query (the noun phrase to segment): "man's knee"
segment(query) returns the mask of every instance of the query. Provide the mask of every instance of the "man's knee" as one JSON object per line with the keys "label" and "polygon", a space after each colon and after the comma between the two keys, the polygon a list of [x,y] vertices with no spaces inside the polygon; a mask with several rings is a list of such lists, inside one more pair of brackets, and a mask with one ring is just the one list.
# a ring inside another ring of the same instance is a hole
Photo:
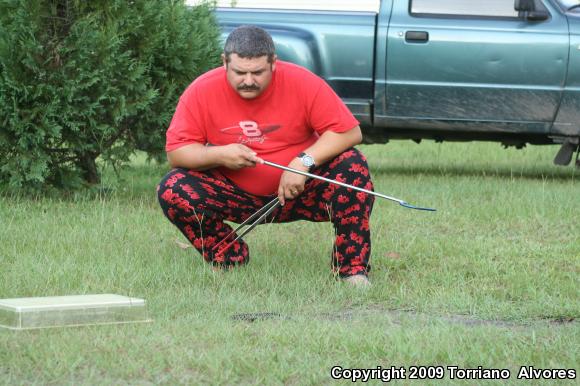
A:
{"label": "man's knee", "polygon": [[163,177],[157,188],[157,193],[158,201],[166,216],[173,220],[176,211],[187,213],[192,212],[196,204],[195,199],[197,195],[193,190],[190,184],[191,177],[186,169],[173,169]]}
{"label": "man's knee", "polygon": [[[366,159],[362,153],[356,149],[351,148],[341,154],[334,160],[330,163],[331,175],[328,176],[339,181],[367,190],[373,191],[373,186],[368,166]],[[355,190],[347,189],[343,187],[336,187],[333,196],[341,205],[355,204],[359,205],[363,208],[372,208],[374,201],[373,195]]]}
{"label": "man's knee", "polygon": [[185,179],[187,176],[187,169],[177,168],[170,171],[163,177],[158,186],[157,190],[159,191],[174,187],[179,181]]}
{"label": "man's knee", "polygon": [[179,169],[173,169],[165,175],[157,186],[157,194],[159,202],[163,205],[164,203],[168,202],[167,196],[168,192],[172,191],[175,186],[180,179],[185,178],[185,174]]}
{"label": "man's knee", "polygon": [[368,165],[365,156],[358,150],[354,148],[351,148],[342,153],[330,163],[330,169],[335,176],[340,176],[340,178],[345,180],[344,182],[364,188],[366,187],[362,185],[371,185],[370,181],[371,179]]}

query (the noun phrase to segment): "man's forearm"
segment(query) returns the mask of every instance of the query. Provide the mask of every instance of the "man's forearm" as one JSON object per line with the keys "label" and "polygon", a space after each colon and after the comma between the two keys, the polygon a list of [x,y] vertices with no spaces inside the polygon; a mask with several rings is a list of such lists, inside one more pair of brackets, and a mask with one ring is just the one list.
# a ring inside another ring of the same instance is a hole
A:
{"label": "man's forearm", "polygon": [[221,146],[207,146],[200,144],[189,144],[167,153],[168,159],[172,167],[181,167],[193,170],[200,171],[206,170],[218,167],[224,167],[235,170],[247,167],[253,167],[262,161],[253,150],[242,144],[232,144]]}
{"label": "man's forearm", "polygon": [[[329,131],[323,133],[313,145],[303,151],[313,157],[316,165],[321,165],[327,162],[346,150],[360,143],[362,139],[362,135],[359,126],[356,127],[344,133],[337,133]],[[286,170],[281,177],[278,192],[278,198],[283,206],[286,199],[293,199],[304,190],[306,177]],[[304,171],[309,170],[299,158],[294,158],[288,165],[291,168]]]}
{"label": "man's forearm", "polygon": [[167,153],[167,157],[169,162],[172,167],[181,167],[193,170],[200,171],[206,170],[222,166],[220,152],[221,151],[220,147],[211,147],[200,144],[189,144]]}
{"label": "man's forearm", "polygon": [[317,165],[323,164],[332,159],[347,149],[356,145],[362,141],[362,135],[359,125],[354,128],[344,133],[337,133],[329,131],[323,133],[317,141],[313,145],[306,149],[304,151],[313,157]]}

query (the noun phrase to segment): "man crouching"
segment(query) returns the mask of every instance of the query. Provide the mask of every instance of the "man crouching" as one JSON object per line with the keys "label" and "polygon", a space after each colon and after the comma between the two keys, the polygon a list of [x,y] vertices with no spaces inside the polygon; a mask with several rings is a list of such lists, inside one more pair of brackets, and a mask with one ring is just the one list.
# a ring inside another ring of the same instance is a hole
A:
{"label": "man crouching", "polygon": [[173,168],[158,185],[159,202],[166,216],[187,238],[207,262],[222,268],[248,263],[249,247],[241,238],[225,250],[211,248],[233,230],[223,221],[242,222],[277,196],[282,204],[272,212],[268,222],[279,223],[300,220],[332,222],[337,233],[332,254],[332,267],[339,277],[355,285],[368,285],[369,262],[371,250],[369,222],[374,196],[261,164],[266,160],[372,191],[372,183],[365,157],[353,147],[361,142],[362,136],[358,122],[341,100],[323,80],[306,69],[277,59],[272,38],[265,30],[254,26],[241,26],[231,32],[226,41],[222,57],[224,65],[200,76],[183,92],[167,132],[166,147],[168,159]]}

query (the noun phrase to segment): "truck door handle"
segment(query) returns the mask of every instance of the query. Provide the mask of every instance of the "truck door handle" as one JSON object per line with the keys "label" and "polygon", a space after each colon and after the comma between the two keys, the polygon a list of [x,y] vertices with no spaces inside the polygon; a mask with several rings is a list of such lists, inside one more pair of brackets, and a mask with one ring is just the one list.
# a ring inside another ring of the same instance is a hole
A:
{"label": "truck door handle", "polygon": [[405,40],[406,42],[415,43],[424,43],[428,42],[429,36],[428,32],[424,31],[406,31],[405,36]]}

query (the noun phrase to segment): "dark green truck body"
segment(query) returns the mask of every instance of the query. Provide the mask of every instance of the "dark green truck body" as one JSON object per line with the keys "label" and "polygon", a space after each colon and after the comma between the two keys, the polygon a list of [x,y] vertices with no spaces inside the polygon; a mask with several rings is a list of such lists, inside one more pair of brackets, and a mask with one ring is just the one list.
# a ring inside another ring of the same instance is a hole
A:
{"label": "dark green truck body", "polygon": [[218,8],[215,13],[225,36],[238,25],[249,24],[259,25],[272,33],[279,58],[305,66],[326,80],[343,100],[359,120],[367,143],[385,142],[391,139],[434,140],[489,140],[520,147],[526,144],[563,144],[554,162],[568,164],[580,141],[580,8],[572,8],[578,0],[495,0],[488,2],[474,2],[470,0],[382,0],[378,12],[361,12]]}

